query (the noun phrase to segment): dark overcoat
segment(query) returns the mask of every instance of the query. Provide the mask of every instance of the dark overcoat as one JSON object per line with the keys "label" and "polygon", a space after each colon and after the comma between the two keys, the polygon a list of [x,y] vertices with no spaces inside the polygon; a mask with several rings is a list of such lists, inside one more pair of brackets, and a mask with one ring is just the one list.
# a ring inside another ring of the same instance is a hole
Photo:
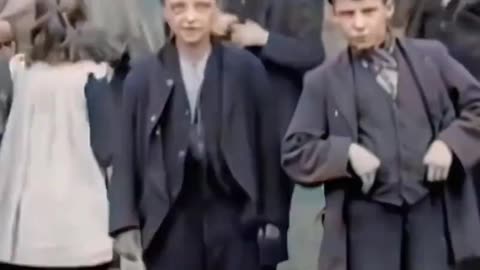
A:
{"label": "dark overcoat", "polygon": [[[250,19],[256,22],[269,31],[269,37],[266,45],[261,47],[249,47],[248,49],[258,57],[264,65],[275,93],[275,99],[271,101],[276,111],[274,118],[271,122],[278,124],[275,128],[276,136],[272,138],[278,146],[273,149],[278,157],[280,154],[280,144],[291,120],[302,89],[303,77],[307,71],[319,65],[323,62],[325,55],[321,38],[322,32],[324,1],[312,0],[223,0],[224,9],[228,12],[236,14],[245,19]],[[282,234],[280,241],[263,241],[261,259],[263,264],[274,265],[286,259],[286,236],[293,183],[282,171],[279,179],[270,179],[272,187],[278,188],[271,195],[276,196],[280,194],[274,207],[269,208],[280,222]]]}
{"label": "dark overcoat", "polygon": [[[167,151],[162,142],[162,126],[166,105],[175,88],[176,83],[159,56],[152,56],[133,65],[130,73],[125,81],[122,120],[120,134],[120,144],[114,159],[114,170],[109,193],[110,199],[110,230],[113,235],[129,229],[141,229],[143,248],[147,249],[179,195],[183,182],[186,145],[179,139],[175,138],[168,142],[172,152]],[[263,66],[253,55],[246,51],[228,46],[220,46],[222,50],[222,96],[221,135],[220,148],[234,179],[248,196],[242,215],[245,226],[257,227],[266,222],[275,222],[268,214],[265,193],[269,193],[269,188],[264,185],[265,179],[277,178],[280,170],[279,157],[273,155],[271,143],[268,139],[270,112],[271,107],[268,103],[268,99],[272,99],[268,82]],[[165,159],[172,156],[179,159],[176,168],[166,168]],[[174,180],[171,175],[177,176]]]}
{"label": "dark overcoat", "polygon": [[[224,6],[225,10],[257,22],[269,32],[269,38],[265,46],[247,48],[261,60],[267,71],[272,87],[275,91],[275,100],[272,100],[276,111],[274,122],[279,123],[276,127],[277,137],[272,139],[278,141],[278,149],[280,149],[280,142],[288,127],[302,89],[303,76],[309,70],[321,64],[324,58],[324,51],[321,39],[323,12],[323,2],[310,0],[247,0],[243,6],[238,4],[241,0],[224,0]],[[288,221],[288,213],[290,200],[291,186],[290,181],[284,177],[275,180],[284,183],[277,192],[284,194],[282,201],[282,207],[276,210],[276,214],[282,221],[282,227],[286,228]]]}
{"label": "dark overcoat", "polygon": [[[283,138],[294,111],[302,89],[303,76],[308,71],[321,64],[325,56],[321,38],[322,30],[324,1],[307,0],[224,0],[224,6],[227,11],[252,20],[258,23],[269,32],[269,38],[265,46],[247,48],[261,60],[266,69],[273,87],[276,91],[276,100],[279,109],[278,116],[282,121],[279,132]],[[241,1],[245,2],[243,6],[237,3]]]}
{"label": "dark overcoat", "polygon": [[[324,219],[325,232],[320,255],[320,270],[348,270],[347,228],[343,210],[345,201],[354,183],[348,169],[348,149],[351,143],[356,141],[358,128],[352,70],[350,63],[350,54],[346,51],[337,58],[308,74],[305,80],[305,87],[291,125],[284,141],[282,160],[283,166],[295,181],[306,184],[325,184],[326,194],[326,207]],[[450,147],[458,161],[452,169],[448,182],[442,183],[444,190],[448,232],[455,262],[459,263],[480,256],[480,220],[476,205],[471,168],[480,160],[480,152],[472,149],[477,149],[480,143],[480,84],[456,61],[450,56],[445,48],[438,42],[407,39],[399,42],[399,47],[403,52],[421,91],[423,102],[426,107],[433,133]],[[444,110],[448,102],[453,102],[457,116]]]}
{"label": "dark overcoat", "polygon": [[448,6],[441,13],[424,23],[424,28],[423,35],[418,37],[422,38],[435,39],[441,41],[449,50],[450,54],[466,67],[477,79],[480,79],[480,49],[478,45],[480,42],[480,0],[474,0],[464,1],[456,0],[452,0]]}

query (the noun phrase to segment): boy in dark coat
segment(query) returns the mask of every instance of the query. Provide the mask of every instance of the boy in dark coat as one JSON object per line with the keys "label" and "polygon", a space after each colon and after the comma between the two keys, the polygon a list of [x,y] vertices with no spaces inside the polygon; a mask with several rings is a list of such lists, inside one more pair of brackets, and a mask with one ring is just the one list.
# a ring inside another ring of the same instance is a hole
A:
{"label": "boy in dark coat", "polygon": [[389,33],[387,23],[393,13],[392,0],[333,0],[335,18],[349,41],[349,48],[335,59],[310,73],[305,80],[305,87],[284,143],[282,160],[284,168],[297,182],[312,185],[325,184],[326,208],[324,219],[325,232],[320,255],[321,270],[375,270],[394,269],[423,270],[428,269],[447,270],[478,259],[480,255],[480,220],[476,205],[471,169],[480,159],[479,151],[471,151],[477,148],[480,140],[480,84],[437,42],[410,39],[400,40]]}
{"label": "boy in dark coat", "polygon": [[[124,109],[120,134],[121,147],[114,159],[114,171],[110,189],[111,211],[111,232],[115,239],[115,249],[138,268],[166,270],[213,270],[258,269],[258,251],[256,239],[259,229],[269,223],[275,223],[267,208],[273,203],[265,201],[265,194],[270,193],[269,186],[264,185],[265,179],[277,179],[280,168],[278,157],[274,155],[268,133],[273,118],[267,100],[272,98],[265,71],[260,61],[246,51],[218,43],[211,38],[211,26],[217,11],[216,0],[164,0],[165,17],[175,38],[163,48],[159,54],[133,66],[125,84],[123,103]],[[266,199],[276,199],[272,195]]]}

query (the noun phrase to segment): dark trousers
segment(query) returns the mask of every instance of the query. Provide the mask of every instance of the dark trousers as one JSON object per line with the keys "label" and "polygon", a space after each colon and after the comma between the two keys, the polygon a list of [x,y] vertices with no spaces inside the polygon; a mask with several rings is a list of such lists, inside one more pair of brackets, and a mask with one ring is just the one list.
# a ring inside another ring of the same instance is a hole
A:
{"label": "dark trousers", "polygon": [[242,203],[223,193],[218,189],[213,187],[198,172],[197,168],[188,165],[186,169],[186,178],[178,199],[148,248],[145,252],[144,259],[147,270],[259,270],[258,251],[255,233],[247,233],[242,226],[241,221]]}
{"label": "dark trousers", "polygon": [[349,270],[451,270],[451,254],[447,236],[446,220],[445,219],[442,194],[433,194],[423,199],[419,202],[411,206],[398,207],[371,201],[360,195],[350,201],[347,208],[349,236]]}

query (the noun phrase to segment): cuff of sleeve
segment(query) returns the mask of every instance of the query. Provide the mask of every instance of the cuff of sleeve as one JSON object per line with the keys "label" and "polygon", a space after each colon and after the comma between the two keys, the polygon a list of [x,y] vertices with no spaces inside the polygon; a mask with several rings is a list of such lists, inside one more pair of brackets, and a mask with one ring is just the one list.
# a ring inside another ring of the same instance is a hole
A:
{"label": "cuff of sleeve", "polygon": [[111,231],[110,234],[111,237],[115,237],[125,232],[130,231],[136,230],[140,230],[141,229],[137,226],[125,226],[127,227],[123,227],[123,228]]}
{"label": "cuff of sleeve", "polygon": [[461,133],[454,130],[447,129],[439,134],[438,139],[444,142],[450,149],[453,155],[458,158],[463,167],[469,168],[475,165],[477,161],[472,159],[469,155],[464,153],[471,153],[471,146],[462,142],[468,141],[467,137],[466,139],[462,138]]}
{"label": "cuff of sleeve", "polygon": [[282,44],[281,39],[282,38],[280,35],[273,32],[269,32],[267,43],[266,42],[265,46],[261,47],[260,54],[262,58],[274,58],[278,53],[282,53],[282,50],[284,53],[284,48],[279,48],[278,44]]}
{"label": "cuff of sleeve", "polygon": [[330,138],[332,150],[332,164],[334,164],[334,172],[332,178],[352,177],[349,168],[349,149],[352,143],[352,139],[348,137],[332,136]]}

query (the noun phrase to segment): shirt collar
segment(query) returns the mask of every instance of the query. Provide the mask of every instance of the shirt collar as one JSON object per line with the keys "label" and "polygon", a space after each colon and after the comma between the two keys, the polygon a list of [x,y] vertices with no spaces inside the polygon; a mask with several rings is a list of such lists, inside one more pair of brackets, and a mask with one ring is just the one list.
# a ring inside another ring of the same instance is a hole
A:
{"label": "shirt collar", "polygon": [[367,50],[357,51],[351,50],[354,58],[355,59],[359,60],[362,65],[366,68],[371,67],[378,69],[382,67],[393,69],[397,69],[397,61],[394,55],[397,41],[397,37],[395,36],[389,31],[386,39],[382,46],[375,48]]}
{"label": "shirt collar", "polygon": [[179,59],[181,66],[185,67],[189,67],[193,69],[197,72],[204,73],[210,54],[211,56],[211,51],[208,51],[200,58],[196,61],[193,61],[184,55],[183,56],[180,52],[179,55]]}

